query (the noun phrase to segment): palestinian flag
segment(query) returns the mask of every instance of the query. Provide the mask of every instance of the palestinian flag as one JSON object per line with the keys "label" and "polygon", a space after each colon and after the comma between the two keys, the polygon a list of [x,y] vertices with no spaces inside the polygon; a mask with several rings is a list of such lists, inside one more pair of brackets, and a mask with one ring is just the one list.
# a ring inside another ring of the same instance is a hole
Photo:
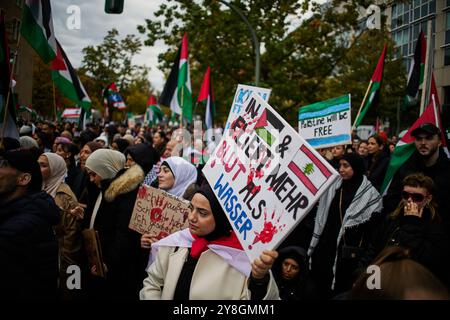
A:
{"label": "palestinian flag", "polygon": [[215,116],[215,101],[213,89],[210,72],[210,67],[208,67],[204,76],[203,81],[197,101],[199,103],[205,106],[205,119],[206,129],[213,129],[213,120]]}
{"label": "palestinian flag", "polygon": [[90,99],[87,93],[75,71],[62,47],[57,40],[57,57],[53,60],[51,64],[52,70],[52,79],[62,93],[69,99],[77,105],[89,112],[92,104]]}
{"label": "palestinian flag", "polygon": [[444,136],[444,132],[441,122],[439,109],[435,102],[436,102],[437,95],[432,94],[430,101],[426,109],[397,144],[392,154],[388,169],[384,178],[380,193],[383,194],[388,190],[390,183],[396,172],[411,156],[414,152],[416,150],[414,141],[416,140],[411,135],[412,131],[424,123],[431,123],[440,128],[442,145],[447,154],[449,154],[447,149],[446,140]]}
{"label": "palestinian flag", "polygon": [[53,27],[51,7],[50,0],[26,0],[23,10],[22,17],[21,34],[35,50],[45,63],[52,61],[57,56],[57,46]]}
{"label": "palestinian flag", "polygon": [[273,145],[278,135],[274,135],[277,131],[278,133],[283,130],[284,126],[283,122],[274,114],[268,109],[265,109],[260,117],[256,123],[254,128],[257,135],[266,142],[269,146]]}
{"label": "palestinian flag", "polygon": [[159,101],[161,105],[169,106],[173,113],[180,114],[191,123],[192,121],[192,99],[188,57],[188,41],[187,34],[184,34],[182,41],[181,47],[178,52],[177,57],[172,68],[167,81],[165,85]]}
{"label": "palestinian flag", "polygon": [[[6,33],[4,12],[0,10],[0,134],[5,137],[9,137],[19,139],[19,132],[16,123],[16,117],[15,110],[11,88],[11,74],[8,41]],[[7,109],[6,105],[8,93],[10,93],[10,96]],[[4,123],[5,119],[6,114],[6,124]]]}
{"label": "palestinian flag", "polygon": [[418,38],[415,49],[413,61],[411,63],[406,91],[406,95],[404,105],[404,109],[415,106],[419,103],[419,86],[423,83],[424,75],[424,70],[426,54],[426,42],[423,31],[421,31]]}
{"label": "palestinian flag", "polygon": [[164,115],[160,107],[157,103],[156,98],[152,95],[149,96],[147,103],[147,109],[145,115],[144,123],[146,123],[150,125],[151,126],[158,123],[162,119]]}
{"label": "palestinian flag", "polygon": [[36,117],[38,116],[36,111],[35,110],[31,108],[26,106],[21,105],[17,107],[17,110],[18,112],[27,113],[34,117]]}
{"label": "palestinian flag", "polygon": [[385,45],[381,55],[378,61],[378,63],[369,84],[370,92],[368,97],[360,113],[355,120],[353,127],[355,128],[359,126],[370,107],[374,107],[378,103],[380,92],[383,73],[385,58],[387,49],[387,45]]}

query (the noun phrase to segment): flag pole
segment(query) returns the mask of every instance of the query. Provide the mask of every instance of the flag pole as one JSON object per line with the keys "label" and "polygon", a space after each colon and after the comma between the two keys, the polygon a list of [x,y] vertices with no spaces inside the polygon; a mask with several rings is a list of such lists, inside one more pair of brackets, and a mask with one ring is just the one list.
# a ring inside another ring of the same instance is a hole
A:
{"label": "flag pole", "polygon": [[367,98],[369,92],[371,88],[373,83],[372,78],[369,83],[369,85],[367,89],[364,97],[357,114],[355,118],[354,122],[352,126],[352,130],[356,129],[355,127],[356,123],[364,105],[365,105]]}
{"label": "flag pole", "polygon": [[427,24],[427,30],[426,49],[426,53],[424,71],[424,76],[422,86],[422,93],[420,107],[420,115],[424,112],[425,108],[425,104],[427,93],[427,88],[428,88],[427,84],[428,80],[429,64],[431,60],[430,59],[430,51],[432,55],[431,44],[432,30],[431,20],[429,20]]}
{"label": "flag pole", "polygon": [[183,112],[184,96],[184,85],[182,85],[181,90],[181,110],[180,125],[181,130],[183,127]]}
{"label": "flag pole", "polygon": [[57,116],[56,97],[56,92],[55,88],[54,81],[52,81],[53,93],[53,103],[54,113],[55,121],[56,123],[58,119]]}
{"label": "flag pole", "polygon": [[18,38],[18,39],[14,56],[13,62],[11,66],[11,69],[9,82],[7,86],[7,95],[5,104],[4,108],[5,112],[4,113],[3,126],[0,138],[0,148],[3,148],[5,131],[7,126],[7,122],[8,108],[11,92],[11,85],[14,73],[14,70],[17,59],[20,46],[20,41],[21,37],[20,32]]}

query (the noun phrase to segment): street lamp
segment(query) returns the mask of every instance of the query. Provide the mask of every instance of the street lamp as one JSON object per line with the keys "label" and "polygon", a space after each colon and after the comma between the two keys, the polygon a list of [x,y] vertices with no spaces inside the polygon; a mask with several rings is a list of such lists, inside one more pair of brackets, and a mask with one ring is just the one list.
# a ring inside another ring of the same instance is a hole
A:
{"label": "street lamp", "polygon": [[247,19],[244,15],[241,10],[232,4],[227,2],[223,0],[217,0],[221,3],[227,6],[233,10],[244,22],[247,26],[251,34],[252,41],[255,53],[255,85],[257,86],[259,85],[260,73],[260,44],[254,30]]}

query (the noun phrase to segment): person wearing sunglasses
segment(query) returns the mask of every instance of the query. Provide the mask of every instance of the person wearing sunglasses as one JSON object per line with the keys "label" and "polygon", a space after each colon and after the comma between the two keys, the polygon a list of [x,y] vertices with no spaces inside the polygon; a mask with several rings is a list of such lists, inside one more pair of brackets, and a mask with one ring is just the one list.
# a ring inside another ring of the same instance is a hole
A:
{"label": "person wearing sunglasses", "polygon": [[450,250],[449,239],[445,231],[434,196],[435,188],[433,180],[421,173],[415,173],[406,177],[403,181],[403,188],[401,194],[401,199],[396,209],[382,222],[380,226],[374,229],[373,242],[368,251],[366,258],[372,259],[386,247],[395,246],[402,246],[410,251],[411,259],[421,264],[427,268],[432,272],[445,284],[449,285],[448,278],[449,254]]}
{"label": "person wearing sunglasses", "polygon": [[419,172],[429,177],[433,180],[435,187],[434,199],[439,207],[439,212],[444,222],[447,226],[447,231],[450,235],[450,161],[447,156],[442,147],[441,131],[433,123],[424,123],[416,128],[411,132],[411,136],[416,140],[414,141],[416,149],[410,158],[398,169],[393,178],[385,197],[383,199],[383,212],[387,215],[393,212],[401,199],[401,192],[403,189],[402,181],[409,175],[413,173]]}

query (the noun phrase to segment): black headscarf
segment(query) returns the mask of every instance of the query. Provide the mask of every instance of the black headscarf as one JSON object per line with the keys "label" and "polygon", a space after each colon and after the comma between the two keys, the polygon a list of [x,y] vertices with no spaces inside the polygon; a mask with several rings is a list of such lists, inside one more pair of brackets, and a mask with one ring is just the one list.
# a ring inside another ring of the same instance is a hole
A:
{"label": "black headscarf", "polygon": [[125,153],[124,152],[129,145],[129,144],[128,140],[121,138],[120,138],[115,141],[113,141],[117,144],[118,148],[118,152],[119,151],[123,153]]}
{"label": "black headscarf", "polygon": [[208,199],[215,221],[215,227],[214,231],[204,237],[209,241],[214,240],[224,236],[229,236],[232,229],[227,217],[218,200],[210,186],[206,183],[199,188],[195,193],[200,193]]}
{"label": "black headscarf", "polygon": [[[309,288],[306,287],[306,283],[308,276],[308,257],[306,251],[302,247],[296,246],[290,246],[277,250],[279,254],[273,265],[272,270],[275,279],[280,292],[280,298],[283,300],[298,300],[302,298]],[[282,278],[282,265],[284,260],[290,258],[297,262],[299,266],[299,274],[294,278],[289,280]]]}
{"label": "black headscarf", "polygon": [[349,163],[352,168],[354,174],[353,174],[352,178],[348,180],[344,180],[342,184],[343,192],[342,207],[342,211],[345,212],[349,206],[353,199],[358,189],[362,182],[365,171],[364,160],[358,155],[354,153],[346,154],[340,160],[345,160]]}
{"label": "black headscarf", "polygon": [[290,258],[294,260],[298,263],[300,272],[299,271],[299,275],[304,275],[308,270],[308,259],[306,250],[301,247],[297,246],[289,246],[279,250],[279,255],[273,266],[273,272],[276,279],[281,277],[281,268],[282,264],[285,259]]}
{"label": "black headscarf", "polygon": [[133,145],[127,148],[124,153],[126,157],[129,153],[132,158],[143,170],[146,175],[152,168],[160,159],[159,153],[151,146],[144,143],[140,143],[142,144]]}

